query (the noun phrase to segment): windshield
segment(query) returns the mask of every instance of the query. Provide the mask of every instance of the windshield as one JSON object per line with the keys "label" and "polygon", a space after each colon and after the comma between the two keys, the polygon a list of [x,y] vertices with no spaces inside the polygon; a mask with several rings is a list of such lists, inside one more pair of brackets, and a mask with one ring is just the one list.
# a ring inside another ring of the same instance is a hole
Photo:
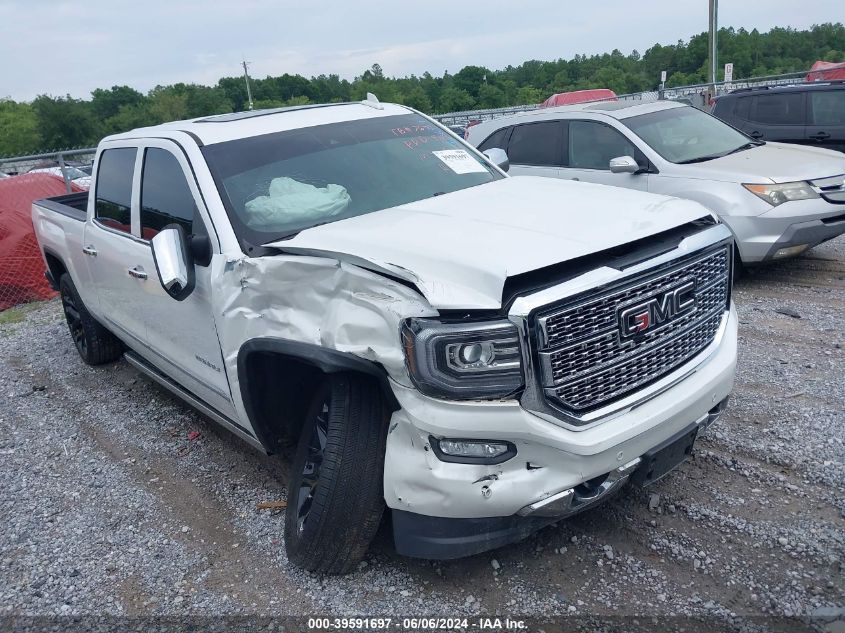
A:
{"label": "windshield", "polygon": [[233,225],[241,241],[251,246],[261,245],[291,236],[309,227],[345,219],[490,182],[504,177],[477,158],[468,148],[442,129],[419,115],[407,114],[330,124],[207,145],[202,150],[214,176]]}
{"label": "windshield", "polygon": [[680,163],[700,162],[713,159],[751,146],[751,139],[718,119],[693,107],[686,106],[668,109],[628,118],[621,121],[661,156],[670,162]]}

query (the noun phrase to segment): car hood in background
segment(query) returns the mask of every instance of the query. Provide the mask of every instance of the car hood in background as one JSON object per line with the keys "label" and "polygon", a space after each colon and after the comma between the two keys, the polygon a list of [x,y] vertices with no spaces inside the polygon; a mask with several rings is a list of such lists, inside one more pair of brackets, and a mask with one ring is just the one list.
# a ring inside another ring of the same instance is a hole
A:
{"label": "car hood in background", "polygon": [[511,178],[305,230],[294,237],[267,245],[287,252],[330,257],[387,273],[414,283],[433,307],[440,309],[499,309],[506,278],[628,243],[710,215],[706,209],[695,202],[612,187],[535,177]]}
{"label": "car hood in background", "polygon": [[690,177],[742,183],[763,183],[772,182],[779,183],[809,180],[845,174],[845,154],[836,151],[793,144],[767,142],[766,144],[709,161],[679,167],[694,168],[695,174]]}

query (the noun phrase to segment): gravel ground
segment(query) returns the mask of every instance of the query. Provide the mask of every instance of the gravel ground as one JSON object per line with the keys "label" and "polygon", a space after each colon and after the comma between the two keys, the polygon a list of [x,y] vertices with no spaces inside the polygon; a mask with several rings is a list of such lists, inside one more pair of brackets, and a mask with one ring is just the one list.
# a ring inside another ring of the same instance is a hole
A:
{"label": "gravel ground", "polygon": [[845,237],[790,262],[750,272],[734,289],[740,317],[740,359],[736,386],[728,412],[698,443],[693,459],[646,491],[630,487],[602,507],[546,529],[522,543],[459,561],[438,564],[401,558],[392,551],[389,527],[384,525],[361,569],[350,576],[322,578],[302,572],[287,563],[281,542],[283,513],[257,509],[258,502],[285,500],[285,464],[277,458],[262,456],[188,408],[123,362],[93,370],[77,358],[56,300],[29,311],[21,322],[0,324],[0,615],[107,614],[137,616],[177,614],[351,615],[356,614],[432,615],[487,614],[538,616],[693,615],[739,630],[779,629],[776,622],[763,617],[845,614],[845,548]]}

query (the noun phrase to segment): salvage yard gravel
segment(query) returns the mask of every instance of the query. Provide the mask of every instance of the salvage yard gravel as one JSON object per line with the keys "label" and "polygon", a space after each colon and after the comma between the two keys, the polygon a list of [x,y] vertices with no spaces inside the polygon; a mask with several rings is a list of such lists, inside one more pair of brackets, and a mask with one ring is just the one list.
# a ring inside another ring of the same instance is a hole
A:
{"label": "salvage yard gravel", "polygon": [[794,260],[748,272],[733,291],[740,318],[740,352],[736,385],[726,414],[696,443],[694,454],[676,471],[647,489],[629,487],[600,507],[547,528],[518,544],[459,561],[433,562],[402,558],[393,551],[387,517],[365,561],[348,577],[321,577],[300,571],[286,561],[282,540],[287,462],[280,456],[263,456],[177,400],[122,361],[99,368],[85,366],[74,349],[57,300],[0,319],[0,616],[53,615],[424,615],[475,616],[480,614],[518,617],[697,616],[732,630],[787,630],[768,617],[812,618],[823,628],[845,611],[845,242],[842,237]]}

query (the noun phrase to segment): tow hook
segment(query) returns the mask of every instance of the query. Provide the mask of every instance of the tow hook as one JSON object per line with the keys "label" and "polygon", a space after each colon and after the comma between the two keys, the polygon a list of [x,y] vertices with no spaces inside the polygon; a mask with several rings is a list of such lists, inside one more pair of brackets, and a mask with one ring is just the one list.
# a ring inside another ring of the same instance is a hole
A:
{"label": "tow hook", "polygon": [[521,516],[531,516],[563,518],[579,512],[609,496],[625,484],[633,471],[639,466],[641,460],[639,457],[605,474],[526,506],[519,510],[517,514]]}

